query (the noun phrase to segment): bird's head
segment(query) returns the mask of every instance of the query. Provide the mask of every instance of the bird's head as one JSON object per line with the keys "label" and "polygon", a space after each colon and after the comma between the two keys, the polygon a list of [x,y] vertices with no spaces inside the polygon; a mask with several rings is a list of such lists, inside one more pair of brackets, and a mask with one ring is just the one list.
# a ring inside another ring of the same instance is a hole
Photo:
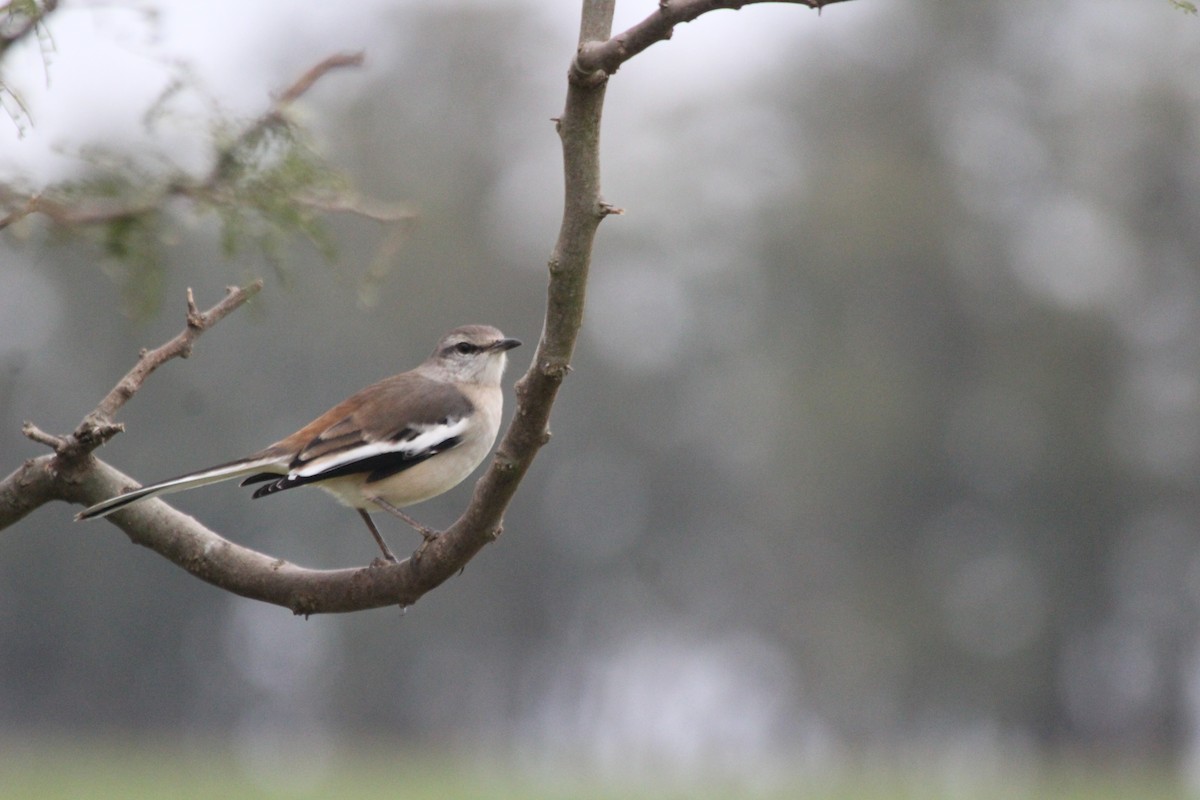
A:
{"label": "bird's head", "polygon": [[521,345],[519,340],[505,337],[503,333],[494,327],[485,325],[467,325],[452,330],[441,339],[434,352],[423,366],[433,371],[432,375],[444,380],[485,385],[499,385],[507,360],[507,351]]}

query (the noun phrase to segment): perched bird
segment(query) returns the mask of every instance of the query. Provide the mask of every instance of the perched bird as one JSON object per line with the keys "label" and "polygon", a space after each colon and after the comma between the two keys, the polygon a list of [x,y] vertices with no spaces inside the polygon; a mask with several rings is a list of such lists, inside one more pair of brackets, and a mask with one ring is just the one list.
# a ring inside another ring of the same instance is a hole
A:
{"label": "perched bird", "polygon": [[428,540],[436,535],[400,509],[438,495],[459,484],[483,461],[497,436],[502,408],[501,379],[507,363],[507,351],[522,344],[490,326],[470,325],[454,329],[443,337],[430,357],[415,369],[385,379],[354,394],[291,435],[249,456],[139,488],[89,507],[75,516],[79,520],[103,517],[139,500],[241,477],[241,485],[262,484],[253,494],[254,499],[299,486],[313,485],[328,491],[344,504],[358,511],[389,562],[396,560],[367,512],[384,510],[408,522]]}

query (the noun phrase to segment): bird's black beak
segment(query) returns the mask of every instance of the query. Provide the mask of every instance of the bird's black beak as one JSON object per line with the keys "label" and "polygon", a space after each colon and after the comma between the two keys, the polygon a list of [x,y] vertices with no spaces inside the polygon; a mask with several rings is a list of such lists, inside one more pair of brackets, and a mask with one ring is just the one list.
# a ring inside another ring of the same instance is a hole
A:
{"label": "bird's black beak", "polygon": [[514,349],[522,344],[520,340],[513,338],[507,338],[496,341],[492,344],[489,349],[503,351]]}

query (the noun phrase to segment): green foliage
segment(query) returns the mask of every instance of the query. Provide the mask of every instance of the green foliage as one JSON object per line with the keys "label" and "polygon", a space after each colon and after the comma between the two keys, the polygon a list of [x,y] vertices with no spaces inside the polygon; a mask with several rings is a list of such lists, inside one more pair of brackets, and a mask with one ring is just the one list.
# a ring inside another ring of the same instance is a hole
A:
{"label": "green foliage", "polygon": [[127,313],[136,318],[144,318],[157,310],[163,295],[165,280],[163,245],[161,240],[162,216],[157,209],[149,209],[143,212],[117,218],[103,226],[101,230],[103,250],[111,265],[108,271],[119,278],[123,291]]}
{"label": "green foliage", "polygon": [[1188,0],[1169,0],[1170,4],[1177,9],[1190,14],[1197,14],[1197,7],[1195,3]]}
{"label": "green foliage", "polygon": [[[220,248],[226,259],[263,257],[284,282],[290,280],[284,248],[297,237],[306,241],[330,263],[337,259],[336,247],[323,221],[324,211],[349,189],[347,181],[321,158],[298,127],[275,112],[233,136],[214,134],[214,166],[207,176],[197,178],[171,166],[152,169],[130,157],[95,149],[82,155],[93,170],[85,177],[49,187],[39,194],[38,207],[53,219],[57,233],[92,240],[103,256],[105,272],[121,285],[128,313],[139,319],[154,313],[161,304],[169,255],[167,244],[179,240],[181,231],[190,221],[212,213],[218,223]],[[177,210],[170,201],[182,200],[186,207]]]}
{"label": "green foliage", "polygon": [[203,192],[203,200],[216,212],[221,223],[221,245],[226,258],[232,258],[253,245],[282,274],[284,270],[282,248],[289,237],[298,235],[307,239],[325,259],[331,262],[336,258],[336,249],[322,221],[320,206],[323,199],[349,191],[349,183],[316,153],[299,127],[275,114],[261,121],[240,135],[229,139],[216,156],[216,166],[210,179],[211,190]]}
{"label": "green foliage", "polygon": [[[235,123],[210,99],[211,167],[203,174],[193,174],[174,164],[165,153],[122,153],[96,147],[79,154],[88,171],[83,177],[31,192],[16,190],[14,180],[0,186],[0,229],[38,210],[52,221],[54,234],[85,238],[99,247],[105,271],[121,285],[129,314],[141,318],[154,312],[161,303],[169,257],[167,245],[180,239],[182,229],[211,214],[217,225],[220,248],[226,259],[263,258],[284,282],[290,281],[286,248],[296,238],[306,242],[331,264],[337,257],[336,246],[324,222],[325,214],[337,210],[355,211],[349,182],[318,153],[306,132],[288,116],[286,104],[276,102],[260,117]],[[196,85],[186,67],[179,67],[175,77],[141,117],[149,130],[171,115],[176,102]]]}
{"label": "green foliage", "polygon": [[85,154],[93,170],[83,178],[50,186],[39,194],[40,208],[58,222],[53,231],[58,239],[80,238],[99,248],[103,270],[121,286],[127,313],[136,318],[145,318],[159,307],[165,280],[163,269],[171,221],[162,204],[166,193],[161,179],[131,163],[115,162],[102,151]]}

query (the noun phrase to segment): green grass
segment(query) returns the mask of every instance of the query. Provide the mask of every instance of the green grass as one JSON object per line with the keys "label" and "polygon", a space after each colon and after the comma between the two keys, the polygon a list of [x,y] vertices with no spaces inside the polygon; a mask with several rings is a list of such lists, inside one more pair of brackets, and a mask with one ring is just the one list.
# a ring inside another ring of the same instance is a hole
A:
{"label": "green grass", "polygon": [[583,800],[649,800],[653,798],[788,800],[1079,800],[1181,800],[1189,795],[1182,783],[1166,771],[1140,766],[1070,767],[984,771],[977,775],[957,775],[952,781],[927,775],[915,764],[848,770],[819,779],[798,779],[791,785],[750,791],[728,784],[664,788],[609,785],[560,773],[532,775],[494,763],[483,765],[468,757],[395,751],[376,743],[344,748],[335,755],[308,756],[290,752],[255,769],[252,758],[236,755],[230,745],[137,742],[115,739],[73,742],[13,739],[11,735],[0,738],[0,798],[7,800],[133,800],[148,798],[179,800],[209,800],[345,798],[356,800]]}

